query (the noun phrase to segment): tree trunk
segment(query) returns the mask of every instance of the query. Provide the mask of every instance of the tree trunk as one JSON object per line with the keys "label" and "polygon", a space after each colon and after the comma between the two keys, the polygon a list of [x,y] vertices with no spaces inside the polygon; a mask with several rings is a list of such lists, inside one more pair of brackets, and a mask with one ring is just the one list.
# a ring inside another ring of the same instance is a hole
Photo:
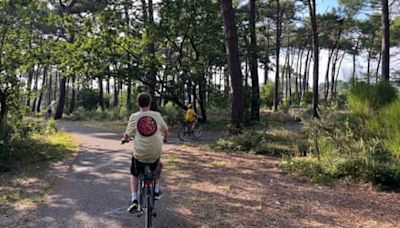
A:
{"label": "tree trunk", "polygon": [[296,97],[299,97],[299,79],[298,81],[300,74],[301,76],[301,68],[298,67],[301,67],[301,62],[300,62],[302,58],[302,54],[304,49],[299,49],[297,61],[296,66],[295,83],[295,91]]}
{"label": "tree trunk", "polygon": [[289,88],[289,104],[291,104],[292,96],[292,71],[294,74],[294,68],[291,67],[294,66],[295,52],[294,46],[293,48],[292,56],[291,58],[291,62],[289,67],[288,78],[289,84],[288,82]]}
{"label": "tree trunk", "polygon": [[128,110],[132,110],[133,106],[132,99],[132,83],[130,79],[128,79],[127,82],[127,95],[126,106]]}
{"label": "tree trunk", "polygon": [[251,48],[250,63],[250,67],[252,83],[252,94],[251,115],[251,119],[254,121],[259,121],[260,119],[260,112],[259,89],[258,66],[257,49],[256,28],[256,0],[250,0],[250,38]]}
{"label": "tree trunk", "polygon": [[41,108],[42,101],[45,88],[46,88],[46,84],[48,80],[47,78],[48,72],[48,67],[49,66],[45,65],[43,71],[42,85],[41,88],[37,104],[36,108],[36,112],[40,112]]}
{"label": "tree trunk", "polygon": [[381,17],[382,25],[382,48],[381,46],[382,52],[382,76],[383,81],[388,82],[389,82],[390,78],[390,32],[389,13],[389,9],[388,0],[382,0],[382,13]]}
{"label": "tree trunk", "polygon": [[264,68],[265,66],[264,75],[264,85],[266,85],[268,81],[269,66],[268,65],[269,56],[270,40],[269,41],[270,28],[271,27],[267,26],[267,45],[265,53],[265,64]]}
{"label": "tree trunk", "polygon": [[334,89],[334,93],[337,94],[337,89],[338,79],[340,74],[340,70],[342,66],[343,61],[345,57],[346,53],[344,52],[341,58],[340,59],[340,60],[337,72],[336,74],[335,85]]}
{"label": "tree trunk", "polygon": [[282,28],[280,2],[279,0],[276,0],[277,5],[277,9],[276,28],[276,62],[275,79],[274,98],[274,111],[276,111],[278,110],[279,100],[279,70],[280,72],[279,65],[280,48],[281,44],[281,26]]}
{"label": "tree trunk", "polygon": [[379,53],[378,61],[376,71],[375,77],[376,77],[375,83],[377,84],[378,83],[379,73],[380,64],[382,59],[382,53]]}
{"label": "tree trunk", "polygon": [[61,77],[60,82],[59,95],[59,99],[58,99],[56,111],[54,117],[55,120],[61,119],[63,114],[65,101],[66,93],[66,83],[67,79],[65,77]]}
{"label": "tree trunk", "polygon": [[335,49],[337,50],[335,54],[334,60],[332,65],[331,82],[330,95],[330,99],[333,99],[334,95],[335,96],[334,92],[335,84],[336,70],[336,66],[339,59],[339,49]]}
{"label": "tree trunk", "polygon": [[225,79],[225,95],[229,96],[230,94],[230,81],[228,67],[226,67],[228,66],[224,67],[224,71],[223,72]]}
{"label": "tree trunk", "polygon": [[105,108],[104,103],[104,93],[103,78],[101,77],[98,78],[99,90],[99,104],[102,111],[104,111]]}
{"label": "tree trunk", "polygon": [[243,86],[242,81],[242,76],[240,66],[238,44],[238,37],[235,18],[234,12],[232,6],[232,0],[220,0],[222,14],[223,18],[227,47],[228,65],[231,78],[232,92],[231,117],[230,123],[231,122],[235,128],[240,129],[243,118],[244,108]]}
{"label": "tree trunk", "polygon": [[[367,64],[367,84],[370,84],[370,80],[371,72],[370,67],[371,69],[371,62],[373,47],[371,47],[368,49]],[[376,37],[375,33],[373,33],[371,39],[372,45],[374,44],[375,38]]]}
{"label": "tree trunk", "polygon": [[307,52],[306,60],[305,65],[304,73],[302,83],[303,84],[302,87],[302,99],[304,99],[305,93],[308,91],[306,90],[307,84],[307,78],[309,62],[311,62],[310,59],[310,57],[311,49],[308,49]]}
{"label": "tree trunk", "polygon": [[119,97],[118,82],[116,77],[114,77],[114,81],[113,85],[114,89],[114,99],[113,103],[114,107],[118,107],[119,103]]}
{"label": "tree trunk", "polygon": [[[152,62],[153,62],[150,71],[148,75],[148,89],[150,94],[152,98],[151,106],[151,110],[155,111],[159,110],[158,103],[155,96],[157,77],[156,79],[157,74],[157,70],[155,65],[156,59],[155,49],[155,45],[153,41],[151,41],[148,45],[148,49]],[[153,0],[148,0],[148,23],[150,24],[154,24],[153,5]],[[146,33],[150,33],[150,29],[146,29]],[[150,34],[149,37],[151,37]]]}
{"label": "tree trunk", "polygon": [[110,83],[110,76],[107,76],[106,83],[106,92],[108,95],[111,94]]}
{"label": "tree trunk", "polygon": [[207,121],[206,104],[206,91],[207,83],[205,78],[203,78],[199,84],[199,103],[202,116],[202,122],[206,122]]}
{"label": "tree trunk", "polygon": [[30,107],[31,93],[32,88],[30,87],[32,87],[32,83],[34,71],[31,68],[28,72],[27,90],[27,99],[26,106],[29,107]]}
{"label": "tree trunk", "polygon": [[355,81],[356,79],[356,59],[358,51],[360,39],[357,39],[356,46],[354,49],[353,56],[353,65],[352,80]]}
{"label": "tree trunk", "polygon": [[38,84],[40,71],[40,67],[38,67],[37,71],[33,74],[35,75],[34,82],[33,94],[34,98],[33,102],[31,106],[31,111],[33,114],[36,110],[37,98],[37,94],[36,94],[38,90]]}
{"label": "tree trunk", "polygon": [[76,91],[75,84],[76,79],[76,75],[74,74],[73,73],[71,80],[72,78],[72,87],[71,100],[69,109],[69,113],[73,113],[75,108]]}
{"label": "tree trunk", "polygon": [[53,96],[55,100],[57,97],[58,90],[59,88],[58,89],[59,83],[59,75],[60,73],[58,68],[56,68],[55,79],[54,91],[52,92],[54,92]]}
{"label": "tree trunk", "polygon": [[300,64],[298,73],[299,87],[299,92],[298,97],[300,97],[301,98],[303,93],[302,84],[302,74],[303,60],[304,50],[306,49],[303,49],[300,55],[301,56],[299,64]]}
{"label": "tree trunk", "polygon": [[52,68],[50,65],[49,69],[48,78],[47,86],[48,88],[47,101],[47,105],[48,107],[51,103],[52,99],[52,76],[51,74]]}
{"label": "tree trunk", "polygon": [[324,96],[325,100],[328,100],[329,92],[329,87],[330,89],[329,82],[329,78],[330,66],[332,58],[334,51],[334,49],[330,49],[329,52],[328,60],[327,65],[327,67],[325,75],[325,91]]}
{"label": "tree trunk", "polygon": [[317,112],[318,106],[319,94],[318,89],[319,83],[318,85],[319,73],[319,46],[318,31],[316,13],[316,0],[308,0],[309,6],[310,14],[312,29],[312,35],[314,54],[314,58],[313,79],[313,117],[315,118],[319,118],[318,111]]}
{"label": "tree trunk", "polygon": [[6,121],[8,110],[7,100],[8,96],[6,93],[7,92],[2,91],[1,87],[0,89],[0,133],[2,133],[1,131],[4,130],[5,124],[6,126]]}

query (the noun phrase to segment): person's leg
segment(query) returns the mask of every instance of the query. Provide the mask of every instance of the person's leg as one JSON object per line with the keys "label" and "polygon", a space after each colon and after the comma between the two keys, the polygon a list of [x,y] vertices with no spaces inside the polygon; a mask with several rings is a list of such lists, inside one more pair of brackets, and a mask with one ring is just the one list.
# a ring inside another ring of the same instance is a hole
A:
{"label": "person's leg", "polygon": [[159,158],[158,160],[150,165],[150,168],[153,173],[155,177],[155,195],[156,199],[160,198],[161,193],[162,194],[160,190],[160,178],[162,170],[163,165],[162,164]]}
{"label": "person's leg", "polygon": [[131,194],[131,200],[132,204],[129,206],[127,210],[131,213],[137,210],[138,206],[137,196],[138,180],[139,168],[137,163],[133,156],[132,158],[131,165],[131,176],[130,180]]}
{"label": "person's leg", "polygon": [[138,178],[136,176],[132,175],[131,176],[130,182],[131,190],[131,199],[132,201],[137,200],[138,183]]}
{"label": "person's leg", "polygon": [[155,171],[156,181],[155,179],[156,184],[155,189],[155,193],[159,193],[160,191],[160,181],[163,165],[161,161],[159,161],[157,167]]}

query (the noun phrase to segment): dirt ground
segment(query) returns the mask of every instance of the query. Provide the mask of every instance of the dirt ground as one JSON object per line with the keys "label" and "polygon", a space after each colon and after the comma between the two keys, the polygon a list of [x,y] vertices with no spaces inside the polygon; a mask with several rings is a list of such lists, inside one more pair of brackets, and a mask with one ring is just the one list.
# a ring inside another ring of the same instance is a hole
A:
{"label": "dirt ground", "polygon": [[400,227],[400,193],[377,192],[367,186],[320,186],[311,184],[301,179],[282,171],[278,168],[280,159],[262,156],[255,156],[246,154],[213,152],[201,147],[178,146],[165,152],[163,159],[166,168],[165,175],[165,182],[173,197],[181,205],[180,212],[200,226],[207,227]]}

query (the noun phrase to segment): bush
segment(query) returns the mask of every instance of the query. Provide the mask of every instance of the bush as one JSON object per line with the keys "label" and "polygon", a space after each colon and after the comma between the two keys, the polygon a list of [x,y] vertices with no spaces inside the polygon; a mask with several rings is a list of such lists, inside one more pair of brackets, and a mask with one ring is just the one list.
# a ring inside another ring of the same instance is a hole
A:
{"label": "bush", "polygon": [[[7,136],[7,140],[3,140],[0,144],[0,171],[8,171],[11,167],[15,166],[15,162],[22,160],[29,162],[31,160],[40,159],[40,154],[42,151],[38,151],[34,146],[42,143],[40,140],[38,141],[34,139],[40,137],[41,140],[45,140],[51,136],[57,133],[57,128],[55,120],[50,120],[46,122],[44,119],[31,117],[17,118],[17,116],[13,116],[9,118],[7,128],[8,133]],[[45,153],[51,153],[51,151],[43,151]]]}
{"label": "bush", "polygon": [[67,117],[69,119],[75,121],[95,120],[98,121],[116,121],[121,120],[125,121],[129,118],[129,114],[126,108],[127,107],[117,107],[109,109],[105,109],[104,111],[99,107],[95,110],[87,110],[82,107],[78,107],[71,115]]}
{"label": "bush", "polygon": [[400,123],[399,119],[400,115],[400,98],[397,99],[397,100],[388,106],[383,109],[376,118],[378,118],[382,124],[381,128],[385,129],[386,130],[385,134],[386,134],[385,146],[395,154],[396,157],[400,159]]}
{"label": "bush", "polygon": [[312,104],[313,93],[309,91],[305,92],[305,93],[301,100],[301,105],[307,105]]}
{"label": "bush", "polygon": [[207,102],[208,107],[212,110],[216,110],[220,111],[221,110],[225,110],[229,109],[230,105],[230,99],[229,95],[224,92],[216,91],[218,90],[213,90],[208,97],[208,104]]}
{"label": "bush", "polygon": [[[305,126],[305,135],[309,135],[308,144],[308,158],[291,158],[284,162],[284,167],[293,172],[308,176],[313,180],[354,179],[369,182],[379,186],[390,187],[400,187],[400,124],[398,120],[400,113],[400,101],[392,87],[386,84],[380,84],[372,86],[364,83],[354,84],[350,92],[349,105],[354,113],[329,114],[319,120],[311,119],[303,119]],[[371,94],[363,90],[372,90]],[[383,98],[376,98],[380,93]]]}
{"label": "bush", "polygon": [[163,106],[165,107],[162,107],[161,112],[165,119],[168,124],[171,125],[177,124],[181,123],[184,119],[184,111],[181,109],[177,107],[170,102],[168,102],[168,103]]}
{"label": "bush", "polygon": [[77,102],[78,106],[82,107],[86,110],[92,110],[96,109],[99,103],[99,99],[98,94],[95,90],[85,89],[87,88],[80,90],[77,95]]}
{"label": "bush", "polygon": [[382,82],[376,85],[369,85],[363,82],[358,83],[353,83],[350,90],[349,95],[349,106],[352,111],[357,114],[370,117],[374,115],[380,109],[390,104],[396,100],[397,94],[396,89],[388,83]]}
{"label": "bush", "polygon": [[288,149],[282,148],[278,146],[272,144],[272,137],[264,132],[244,131],[244,132],[233,135],[221,138],[211,145],[212,149],[220,151],[226,151],[230,152],[233,151],[242,152],[246,152],[254,154],[274,155],[289,155],[293,152]]}
{"label": "bush", "polygon": [[267,84],[263,85],[260,89],[260,100],[261,104],[265,104],[267,108],[272,108],[273,104],[274,94],[274,86],[272,82],[270,81],[268,81]]}

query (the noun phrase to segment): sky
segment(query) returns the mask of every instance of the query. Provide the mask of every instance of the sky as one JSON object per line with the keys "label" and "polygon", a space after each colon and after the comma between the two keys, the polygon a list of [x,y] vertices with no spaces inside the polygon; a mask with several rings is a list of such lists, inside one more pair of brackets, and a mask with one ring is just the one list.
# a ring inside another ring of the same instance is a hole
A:
{"label": "sky", "polygon": [[336,0],[317,0],[316,5],[317,3],[317,9],[318,13],[322,13],[326,11],[328,11],[333,7],[337,7],[338,5],[338,1]]}

